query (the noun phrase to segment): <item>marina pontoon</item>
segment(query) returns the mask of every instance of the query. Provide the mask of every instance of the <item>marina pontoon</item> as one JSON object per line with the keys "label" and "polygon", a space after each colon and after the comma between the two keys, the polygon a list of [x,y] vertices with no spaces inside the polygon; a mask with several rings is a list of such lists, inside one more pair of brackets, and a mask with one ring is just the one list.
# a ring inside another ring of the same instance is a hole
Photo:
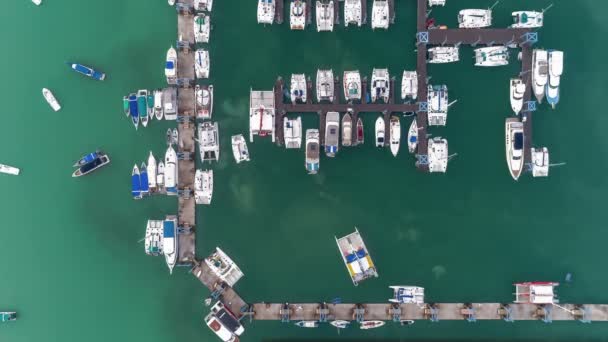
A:
{"label": "marina pontoon", "polygon": [[208,122],[199,123],[197,131],[198,133],[199,153],[200,153],[201,162],[210,161],[219,161],[220,149],[219,130],[217,122]]}
{"label": "marina pontoon", "polygon": [[533,90],[538,102],[541,103],[543,98],[545,94],[545,88],[548,82],[549,71],[548,58],[548,52],[545,50],[535,49],[533,50],[532,73],[532,80]]}
{"label": "marina pontoon", "polygon": [[263,137],[270,135],[273,143],[275,140],[275,116],[274,91],[258,91],[250,90],[250,111],[249,115],[250,129],[250,142],[253,142],[253,136],[256,135]]}
{"label": "marina pontoon", "polygon": [[352,101],[356,100],[360,102],[362,94],[362,87],[360,74],[358,70],[354,71],[344,71],[343,84],[344,94],[346,101]]}
{"label": "marina pontoon", "polygon": [[295,104],[296,102],[305,103],[307,102],[307,83],[305,74],[292,74],[291,78],[290,87],[290,96],[291,102]]}
{"label": "marina pontoon", "polygon": [[427,54],[427,62],[429,63],[438,64],[455,62],[459,61],[459,48],[455,46],[434,46],[436,47],[429,48]]}
{"label": "marina pontoon", "polygon": [[389,25],[389,5],[387,0],[373,0],[372,11],[372,20],[371,25],[372,29],[380,28],[381,29],[388,29]]}
{"label": "marina pontoon", "polygon": [[376,121],[375,124],[375,146],[378,147],[384,147],[385,141],[385,122],[382,116],[379,116]]}
{"label": "marina pontoon", "polygon": [[398,116],[391,116],[390,121],[390,149],[392,154],[396,157],[398,153],[400,145],[401,130],[400,121]]}
{"label": "marina pontoon", "polygon": [[178,255],[178,247],[177,224],[177,218],[173,217],[168,217],[163,223],[163,252],[165,256],[166,263],[169,269],[171,275],[174,268],[177,263]]}
{"label": "marina pontoon", "polygon": [[195,43],[208,43],[210,36],[210,16],[203,14],[199,14],[194,17],[194,27]]}
{"label": "marina pontoon", "polygon": [[401,98],[404,100],[408,98],[415,100],[417,99],[418,85],[418,76],[416,71],[404,71],[402,78]]}
{"label": "marina pontoon", "polygon": [[424,288],[415,286],[389,286],[394,292],[394,297],[388,300],[389,302],[403,304],[407,304],[411,303],[420,305],[425,303],[424,292]]}
{"label": "marina pontoon", "polygon": [[285,146],[288,150],[293,148],[298,149],[301,147],[302,139],[302,125],[300,116],[294,119],[289,119],[286,115],[283,119],[283,131]]}
{"label": "marina pontoon", "polygon": [[524,128],[523,123],[516,118],[507,118],[505,124],[505,136],[506,158],[510,173],[515,180],[518,180],[523,170],[524,162],[524,156],[523,152],[524,144]]}
{"label": "marina pontoon", "polygon": [[201,85],[203,86],[197,84],[195,88],[195,93],[196,103],[195,101],[196,109],[196,117],[200,119],[211,119],[212,115],[213,107],[213,85]]}
{"label": "marina pontoon", "polygon": [[205,258],[205,262],[214,274],[229,286],[233,287],[244,275],[242,271],[234,261],[218,247],[216,247],[216,251],[212,254],[209,257]]}
{"label": "marina pontoon", "polygon": [[563,72],[563,52],[555,50],[549,50],[548,53],[548,80],[545,91],[548,103],[554,108],[559,101],[560,93],[559,89],[560,85],[560,78]]}
{"label": "marina pontoon", "polygon": [[318,70],[317,72],[316,85],[317,102],[326,101],[333,102],[334,98],[334,81],[333,72],[330,68],[329,70]]}
{"label": "marina pontoon", "polygon": [[326,116],[325,139],[325,152],[328,157],[334,157],[338,151],[339,147],[339,131],[340,121],[338,112],[328,112]]}
{"label": "marina pontoon", "polygon": [[347,28],[349,24],[357,25],[359,28],[362,24],[362,5],[361,0],[345,0],[344,5],[344,23]]}
{"label": "marina pontoon", "polygon": [[475,66],[489,67],[509,65],[509,49],[505,46],[490,46],[486,47],[478,48],[474,50],[475,56]]}
{"label": "marina pontoon", "polygon": [[309,174],[315,174],[318,172],[320,163],[320,154],[319,131],[316,129],[307,129],[306,132],[306,137],[305,160],[305,167]]}
{"label": "marina pontoon", "polygon": [[233,155],[237,164],[246,161],[250,161],[250,156],[248,152],[248,148],[245,140],[242,134],[241,134],[231,136],[231,140]]}
{"label": "marina pontoon", "polygon": [[378,273],[360,234],[357,228],[354,232],[336,240],[340,254],[347,269],[354,285],[357,286],[359,282],[372,277],[378,277]]}
{"label": "marina pontoon", "polygon": [[515,303],[530,304],[555,304],[559,302],[555,293],[555,288],[560,284],[555,282],[525,282],[514,284],[515,288]]}
{"label": "marina pontoon", "polygon": [[433,173],[436,172],[444,173],[447,171],[447,167],[449,159],[448,150],[448,144],[447,140],[440,137],[435,137],[428,140],[428,164],[429,172]]}
{"label": "marina pontoon", "polygon": [[435,85],[437,86],[428,85],[428,122],[429,126],[445,126],[447,122],[448,104],[448,90],[446,85]]}
{"label": "marina pontoon", "polygon": [[408,143],[408,149],[409,153],[415,153],[418,143],[418,127],[416,118],[414,118],[409,128],[408,133],[407,139]]}
{"label": "marina pontoon", "polygon": [[305,30],[307,10],[306,3],[302,0],[293,0],[290,4],[290,26],[291,30]]}
{"label": "marina pontoon", "polygon": [[47,102],[51,107],[54,111],[58,111],[62,108],[61,107],[59,103],[56,99],[52,92],[48,89],[43,87],[42,92],[43,96]]}
{"label": "marina pontoon", "polygon": [[510,26],[513,28],[539,28],[543,26],[544,16],[544,12],[530,11],[517,11],[512,13],[514,23]]}
{"label": "marina pontoon", "polygon": [[351,114],[347,113],[343,116],[342,121],[342,145],[347,147],[352,145],[352,119]]}
{"label": "marina pontoon", "polygon": [[273,24],[275,15],[275,0],[258,0],[257,15],[257,19],[258,23],[265,24]]}
{"label": "marina pontoon", "polygon": [[547,177],[549,173],[549,167],[550,165],[548,148],[544,147],[542,148],[531,148],[531,157],[532,161],[531,165],[533,177]]}
{"label": "marina pontoon", "polygon": [[511,78],[510,81],[510,102],[512,109],[517,116],[522,109],[523,107],[523,100],[526,89],[526,85],[521,78]]}
{"label": "marina pontoon", "polygon": [[382,99],[385,103],[389,103],[390,89],[390,78],[389,74],[388,69],[376,69],[374,68],[372,73],[371,82],[371,99],[372,103],[376,102],[378,99]]}
{"label": "marina pontoon", "polygon": [[459,28],[481,28],[488,27],[492,25],[492,11],[488,9],[464,9],[459,12],[458,16]]}
{"label": "marina pontoon", "polygon": [[145,254],[153,256],[159,256],[163,254],[163,225],[164,221],[160,220],[148,220],[147,223],[145,237]]}
{"label": "marina pontoon", "polygon": [[198,49],[195,53],[195,71],[197,79],[205,78],[209,77],[210,68],[210,64],[209,51],[202,49]]}
{"label": "marina pontoon", "polygon": [[333,31],[334,23],[334,0],[324,1],[317,0],[316,5],[316,18],[317,30],[318,32],[325,31]]}
{"label": "marina pontoon", "polygon": [[213,195],[213,170],[204,170],[197,169],[195,173],[195,204],[203,204],[207,205],[211,204],[212,199]]}

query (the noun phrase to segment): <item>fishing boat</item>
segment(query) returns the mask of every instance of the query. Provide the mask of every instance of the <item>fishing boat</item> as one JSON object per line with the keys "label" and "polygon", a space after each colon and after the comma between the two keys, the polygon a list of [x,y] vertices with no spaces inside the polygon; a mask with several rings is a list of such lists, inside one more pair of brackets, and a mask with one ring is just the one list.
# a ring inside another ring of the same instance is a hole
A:
{"label": "fishing boat", "polygon": [[342,121],[342,145],[347,147],[352,145],[352,118],[351,116],[348,112],[343,116]]}
{"label": "fishing boat", "polygon": [[160,90],[156,90],[153,92],[154,100],[154,104],[153,109],[155,118],[158,120],[162,120],[163,116],[162,94],[162,90],[158,89]]}
{"label": "fishing boat", "polygon": [[175,128],[172,130],[171,139],[171,144],[178,146],[179,144],[179,132],[177,128]]}
{"label": "fishing boat", "polygon": [[509,65],[509,49],[505,46],[489,46],[487,47],[478,48],[474,50],[475,58],[475,66],[489,67]]}
{"label": "fishing boat", "polygon": [[231,137],[233,155],[237,164],[244,161],[249,161],[250,159],[246,142],[242,134],[238,134]]}
{"label": "fishing boat", "polygon": [[148,184],[149,188],[153,190],[156,189],[157,185],[157,165],[156,160],[152,152],[153,151],[150,151],[148,159],[147,168],[148,180]]}
{"label": "fishing boat", "polygon": [[335,320],[329,322],[331,325],[339,329],[343,329],[347,328],[350,324],[350,322],[349,321],[341,320]]}
{"label": "fishing boat", "polygon": [[103,81],[106,77],[105,73],[97,71],[89,67],[77,63],[67,62],[67,63],[70,67],[72,69],[78,73],[94,79],[97,80]]}
{"label": "fishing boat", "polygon": [[291,79],[290,90],[290,94],[291,102],[295,104],[296,102],[305,103],[307,102],[307,83],[306,79],[305,74],[292,74]]}
{"label": "fishing boat", "polygon": [[427,62],[429,63],[438,64],[455,62],[459,61],[459,48],[456,46],[434,46],[436,47],[429,48],[427,54]]}
{"label": "fishing boat", "polygon": [[102,152],[99,156],[92,161],[86,164],[81,166],[73,172],[72,177],[78,177],[86,175],[91,173],[109,164],[110,163],[110,159],[108,155]]}
{"label": "fishing boat", "polygon": [[257,15],[257,19],[258,23],[265,24],[273,24],[275,15],[275,0],[258,0]]}
{"label": "fishing boat", "polygon": [[20,169],[15,167],[3,164],[0,164],[0,173],[8,174],[13,175],[19,175],[20,173]]}
{"label": "fishing boat", "polygon": [[548,148],[545,147],[541,148],[531,148],[532,169],[532,173],[533,177],[547,177],[549,173],[549,167],[550,165]]}
{"label": "fishing boat", "polygon": [[345,0],[344,7],[344,23],[347,28],[350,23],[356,25],[359,27],[361,26],[363,21],[362,18],[362,4],[361,0]]}
{"label": "fishing boat", "polygon": [[525,84],[521,78],[511,78],[510,81],[510,102],[512,109],[517,116],[522,109],[523,107],[523,100],[526,88]]}
{"label": "fishing boat", "polygon": [[[17,320],[17,313],[15,312],[0,312],[0,322],[4,322],[15,321]],[[38,2],[37,4],[39,4]]]}
{"label": "fishing boat", "polygon": [[326,116],[325,139],[325,154],[329,157],[334,157],[338,151],[339,147],[339,132],[340,120],[338,112],[328,112]]}
{"label": "fishing boat", "polygon": [[177,120],[177,90],[172,87],[163,90],[163,108],[164,116],[165,120]]}
{"label": "fishing boat", "polygon": [[307,10],[305,1],[299,0],[293,0],[290,4],[290,26],[291,30],[304,30],[306,23],[306,10]]}
{"label": "fishing boat", "polygon": [[361,118],[358,118],[357,123],[357,139],[356,143],[357,145],[365,143],[364,142],[364,127]]}
{"label": "fishing boat", "polygon": [[546,93],[547,101],[554,109],[559,101],[560,93],[559,89],[560,83],[560,79],[563,72],[563,52],[555,50],[548,50],[548,67],[549,65],[548,80],[545,92]]}
{"label": "fishing boat", "polygon": [[177,155],[175,151],[172,146],[169,146],[165,154],[164,169],[164,184],[166,191],[168,195],[177,195],[178,174],[177,169]]}
{"label": "fishing boat", "polygon": [[220,149],[219,130],[217,122],[204,122],[198,124],[198,130],[197,128],[198,136],[199,149],[200,157],[202,162],[209,161],[218,161],[220,154]]}
{"label": "fishing boat", "polygon": [[205,322],[210,329],[224,342],[239,342],[238,336],[240,336],[244,331],[244,329],[237,317],[227,308],[222,303],[218,301],[212,308],[211,312],[205,317]]}
{"label": "fishing boat", "polygon": [[506,158],[510,173],[515,180],[518,180],[523,170],[524,162],[523,147],[524,149],[524,128],[523,123],[516,118],[507,118],[505,122],[505,131]]}
{"label": "fishing boat", "polygon": [[548,81],[549,70],[548,61],[548,52],[545,50],[535,49],[533,50],[532,73],[532,80],[533,90],[538,102],[541,103],[543,98],[545,94],[545,88]]}
{"label": "fishing boat", "polygon": [[195,11],[204,11],[211,12],[212,10],[213,0],[194,0],[194,7]]}
{"label": "fishing boat", "polygon": [[147,166],[146,165],[143,161],[140,167],[140,174],[141,192],[142,196],[145,196],[149,194],[149,182],[147,170]]}
{"label": "fishing boat", "polygon": [[213,188],[213,170],[204,170],[197,169],[195,175],[195,204],[204,204],[208,205],[212,202]]}
{"label": "fishing boat", "polygon": [[153,256],[159,256],[163,254],[163,220],[148,220],[147,223],[145,236],[144,240],[145,250],[145,254]]}
{"label": "fishing boat", "polygon": [[82,156],[80,159],[73,164],[73,167],[80,167],[84,165],[92,162],[101,155],[104,154],[102,150],[96,150],[96,151]]}
{"label": "fishing boat", "polygon": [[398,153],[400,145],[401,130],[399,117],[397,116],[391,116],[390,121],[390,145],[391,153],[396,157]]}
{"label": "fishing boat", "polygon": [[320,32],[325,31],[329,31],[329,32],[333,31],[334,25],[334,0],[324,1],[317,0],[316,5],[316,17],[317,31]]}
{"label": "fishing boat", "polygon": [[177,263],[178,255],[177,223],[177,218],[172,218],[168,217],[163,223],[163,252],[165,256],[166,263],[168,267],[171,275],[174,268]]}
{"label": "fishing boat", "polygon": [[320,164],[320,156],[319,131],[316,129],[306,129],[306,137],[305,160],[305,167],[309,174],[315,174],[318,172]]}
{"label": "fishing boat", "polygon": [[458,17],[459,28],[481,28],[488,27],[492,25],[492,11],[489,9],[464,9],[459,12]]}
{"label": "fishing boat", "polygon": [[285,146],[288,149],[298,149],[301,147],[302,139],[302,125],[300,116],[294,119],[289,119],[286,115],[283,119],[283,131]]}
{"label": "fishing boat", "polygon": [[250,90],[250,111],[249,115],[250,127],[250,142],[253,142],[253,136],[258,135],[264,137],[270,134],[273,143],[275,140],[275,116],[274,91],[258,91]]}
{"label": "fishing boat", "polygon": [[304,328],[318,328],[319,326],[319,322],[317,321],[299,321],[293,324],[297,325],[296,326]]}
{"label": "fishing boat", "polygon": [[385,323],[384,321],[374,320],[370,320],[368,321],[364,321],[360,322],[360,329],[365,330],[377,328],[381,327],[385,325]]}
{"label": "fishing boat", "polygon": [[153,93],[149,92],[148,91],[147,102],[147,109],[149,120],[152,120],[154,117],[154,97]]}
{"label": "fishing boat", "polygon": [[200,79],[209,77],[210,66],[209,51],[202,49],[198,49],[195,53],[195,69],[196,77]]}
{"label": "fishing boat", "polygon": [[523,282],[521,283],[515,283],[515,298],[514,303],[523,304],[541,304],[550,305],[559,303],[554,289],[560,284],[556,282]]}
{"label": "fishing boat", "polygon": [[424,288],[415,286],[388,286],[393,290],[394,294],[393,298],[389,299],[389,302],[401,304],[407,304],[411,303],[416,304],[425,304],[424,292]]}
{"label": "fishing boat", "polygon": [[371,25],[372,29],[380,28],[383,29],[388,29],[389,25],[389,5],[387,0],[374,0],[372,7],[372,21]]}
{"label": "fishing boat", "polygon": [[43,87],[42,92],[43,96],[47,102],[51,107],[54,111],[58,111],[62,108],[61,107],[59,103],[56,99],[52,92],[48,89]]}
{"label": "fishing boat", "polygon": [[418,85],[418,78],[417,71],[404,71],[403,73],[402,80],[401,97],[404,101],[407,97],[415,100],[417,99]]}
{"label": "fishing boat", "polygon": [[156,181],[158,188],[164,188],[164,180],[165,168],[164,163],[161,159],[158,163]]}
{"label": "fishing boat", "polygon": [[447,116],[449,107],[448,96],[448,90],[446,85],[428,85],[427,91],[428,111],[428,118],[429,126],[445,126],[447,123]]}
{"label": "fishing boat", "polygon": [[210,16],[204,14],[200,14],[195,16],[193,21],[194,29],[194,37],[196,43],[208,43],[210,36]]}
{"label": "fishing boat", "polygon": [[512,13],[513,21],[514,23],[510,26],[513,28],[539,28],[543,26],[544,16],[544,12],[530,11],[516,11]]}
{"label": "fishing boat", "polygon": [[418,127],[416,118],[415,117],[411,124],[408,131],[408,149],[409,153],[415,153],[418,143]]}
{"label": "fishing boat", "polygon": [[375,103],[378,99],[382,99],[385,103],[389,103],[390,89],[390,79],[388,69],[376,69],[374,68],[372,73],[371,84],[372,87],[371,92],[371,101]]}
{"label": "fishing boat", "polygon": [[352,233],[340,238],[335,238],[340,254],[347,269],[354,285],[357,286],[359,282],[372,277],[378,277],[378,273],[369,253],[357,228],[355,228],[355,232]]}
{"label": "fishing boat", "polygon": [[142,198],[141,190],[140,171],[137,165],[138,164],[135,164],[132,170],[132,190],[131,194],[134,199],[138,199]]}
{"label": "fishing boat", "polygon": [[382,116],[379,116],[376,121],[375,124],[375,143],[376,147],[384,147],[385,141],[385,122]]}
{"label": "fishing boat", "polygon": [[225,253],[217,246],[215,252],[211,254],[211,255],[204,259],[206,265],[208,266],[212,273],[229,286],[233,287],[244,275],[243,273],[236,263]]}
{"label": "fishing boat", "polygon": [[137,93],[137,106],[139,115],[139,119],[142,125],[145,127],[147,126],[149,117],[148,118],[147,107],[147,103],[148,91],[144,89],[140,89]]}
{"label": "fishing boat", "polygon": [[202,119],[211,119],[213,110],[213,93],[214,89],[213,85],[201,85],[203,86],[197,84],[195,88],[196,104],[196,108],[197,118]]}
{"label": "fishing boat", "polygon": [[449,159],[448,150],[448,144],[447,140],[440,137],[435,137],[428,140],[428,164],[429,172],[433,173],[436,172],[444,173],[447,171],[447,167]]}
{"label": "fishing boat", "polygon": [[175,49],[176,48],[171,47],[167,52],[166,58],[165,69],[165,75],[168,83],[171,84],[175,84],[177,79],[177,53]]}
{"label": "fishing boat", "polygon": [[358,70],[354,71],[345,71],[343,79],[343,86],[345,99],[348,101],[360,101],[362,94],[362,86],[360,74]]}
{"label": "fishing boat", "polygon": [[333,72],[330,68],[329,70],[318,70],[317,72],[316,85],[317,102],[326,101],[333,102],[334,98],[334,79]]}

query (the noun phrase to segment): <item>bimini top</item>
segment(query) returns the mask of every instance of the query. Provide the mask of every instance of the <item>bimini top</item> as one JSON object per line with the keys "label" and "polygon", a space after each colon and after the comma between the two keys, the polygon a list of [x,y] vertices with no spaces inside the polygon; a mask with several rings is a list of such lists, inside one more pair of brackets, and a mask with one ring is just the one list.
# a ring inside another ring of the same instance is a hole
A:
{"label": "bimini top", "polygon": [[173,220],[165,220],[163,224],[163,237],[166,238],[174,238],[175,236],[175,224]]}

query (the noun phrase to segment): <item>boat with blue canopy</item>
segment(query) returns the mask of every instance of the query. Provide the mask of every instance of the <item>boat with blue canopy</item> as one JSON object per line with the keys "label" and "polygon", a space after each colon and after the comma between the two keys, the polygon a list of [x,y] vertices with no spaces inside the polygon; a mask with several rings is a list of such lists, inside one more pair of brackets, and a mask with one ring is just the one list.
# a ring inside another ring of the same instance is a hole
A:
{"label": "boat with blue canopy", "polygon": [[167,265],[172,274],[173,269],[177,263],[177,259],[178,245],[176,236],[177,234],[177,219],[167,217],[163,224],[163,252],[164,252]]}
{"label": "boat with blue canopy", "polygon": [[97,151],[87,154],[80,158],[73,166],[74,167],[79,167],[94,161],[99,156],[104,153],[98,149]]}
{"label": "boat with blue canopy", "polygon": [[68,65],[75,71],[88,77],[90,77],[96,80],[104,81],[105,77],[106,77],[105,73],[97,71],[92,68],[77,63],[67,62]]}
{"label": "boat with blue canopy", "polygon": [[140,170],[140,184],[141,196],[145,195],[149,193],[149,183],[146,163],[144,161],[141,165]]}
{"label": "boat with blue canopy", "polygon": [[139,114],[137,100],[136,94],[132,93],[131,93],[128,98],[129,102],[129,113],[131,117],[133,125],[134,125],[137,130],[139,123]]}
{"label": "boat with blue canopy", "polygon": [[102,152],[99,156],[92,161],[81,166],[72,174],[72,177],[78,177],[83,176],[89,174],[102,167],[110,163],[110,159],[108,155]]}
{"label": "boat with blue canopy", "polygon": [[139,114],[139,118],[143,126],[146,127],[148,123],[148,117],[149,119],[147,105],[148,91],[144,89],[142,90],[138,90],[137,95],[137,106]]}
{"label": "boat with blue canopy", "polygon": [[142,197],[141,194],[141,189],[140,172],[138,166],[135,164],[132,171],[132,195],[134,199],[139,199]]}

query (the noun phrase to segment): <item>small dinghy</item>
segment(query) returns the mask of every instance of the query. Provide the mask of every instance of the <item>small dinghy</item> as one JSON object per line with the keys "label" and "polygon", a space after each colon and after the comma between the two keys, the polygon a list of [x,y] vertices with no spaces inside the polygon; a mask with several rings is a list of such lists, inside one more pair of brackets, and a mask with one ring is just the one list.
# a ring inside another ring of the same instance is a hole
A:
{"label": "small dinghy", "polygon": [[360,329],[365,330],[372,329],[384,326],[386,322],[377,320],[372,320],[370,321],[362,321],[360,325]]}
{"label": "small dinghy", "polygon": [[42,0],[32,0],[32,1],[35,5],[40,6],[42,2]]}
{"label": "small dinghy", "polygon": [[379,117],[378,117],[375,123],[375,141],[376,147],[384,147],[385,141],[385,122],[382,116],[381,116]]}
{"label": "small dinghy", "polygon": [[78,161],[73,164],[73,167],[80,167],[94,161],[94,160],[104,153],[98,149],[97,151],[87,154],[81,157]]}
{"label": "small dinghy", "polygon": [[521,110],[523,106],[523,100],[526,88],[525,83],[519,78],[512,78],[510,81],[510,103],[513,110],[517,116]]}
{"label": "small dinghy", "polygon": [[8,174],[13,175],[19,175],[20,173],[20,169],[15,167],[3,164],[0,164],[0,173]]}
{"label": "small dinghy", "polygon": [[231,136],[233,154],[237,164],[244,161],[249,161],[250,159],[246,142],[242,134]]}
{"label": "small dinghy", "polygon": [[51,91],[47,88],[43,88],[42,91],[43,96],[47,102],[51,107],[54,111],[58,111],[62,108],[58,102]]}
{"label": "small dinghy", "polygon": [[334,321],[330,321],[330,324],[335,327],[339,329],[343,329],[347,328],[350,324],[350,322],[349,321],[341,320],[336,320]]}
{"label": "small dinghy", "polygon": [[399,118],[396,116],[392,116],[390,119],[390,146],[391,152],[393,156],[397,156],[399,150],[401,133],[400,122]]}
{"label": "small dinghy", "polygon": [[357,145],[365,143],[364,142],[364,128],[363,123],[361,118],[358,118],[357,123],[357,141],[356,143]]}
{"label": "small dinghy", "polygon": [[296,326],[304,328],[318,328],[319,324],[318,321],[300,321],[295,323]]}
{"label": "small dinghy", "polygon": [[413,320],[400,320],[400,325],[403,326],[411,325],[415,323],[415,321]]}
{"label": "small dinghy", "polygon": [[411,124],[408,131],[408,151],[411,153],[415,153],[417,147],[418,141],[418,128],[417,121],[414,117],[414,119]]}
{"label": "small dinghy", "polygon": [[179,140],[179,133],[177,128],[175,128],[172,130],[171,139],[171,143],[174,145],[178,146]]}
{"label": "small dinghy", "polygon": [[[17,320],[17,313],[15,312],[0,312],[0,322],[4,322],[15,321]],[[40,2],[40,0],[38,0],[38,3],[34,2],[38,5]]]}

